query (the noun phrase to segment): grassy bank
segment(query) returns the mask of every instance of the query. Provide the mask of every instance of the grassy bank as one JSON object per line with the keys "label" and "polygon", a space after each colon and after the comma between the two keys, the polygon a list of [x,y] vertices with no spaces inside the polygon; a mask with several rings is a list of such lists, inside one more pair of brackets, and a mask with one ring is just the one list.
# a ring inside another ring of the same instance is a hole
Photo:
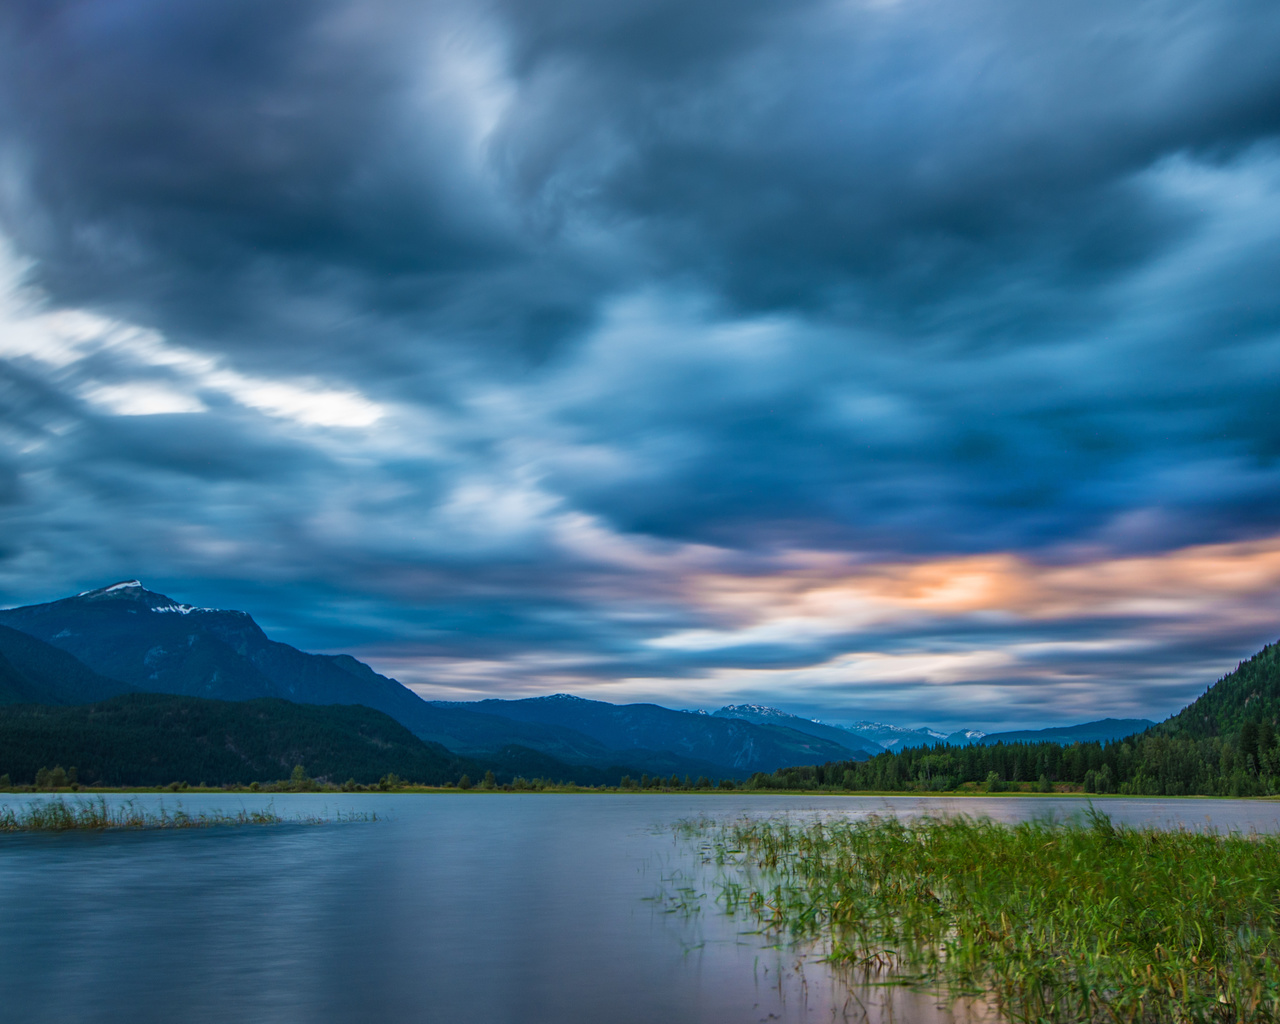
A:
{"label": "grassy bank", "polygon": [[75,830],[162,830],[293,823],[300,824],[323,824],[331,821],[376,820],[376,815],[352,815],[339,812],[335,818],[305,815],[285,817],[275,813],[273,809],[241,810],[233,814],[217,811],[189,813],[181,809],[145,809],[132,804],[112,805],[100,799],[69,802],[57,799],[29,803],[16,808],[5,805],[0,806],[0,833],[29,832],[59,832]]}
{"label": "grassy bank", "polygon": [[731,912],[748,915],[766,929],[825,943],[831,959],[866,972],[869,980],[937,985],[947,996],[983,995],[994,999],[1008,1020],[1034,1022],[1119,1021],[1271,1021],[1280,1019],[1280,837],[1121,828],[1093,811],[1085,825],[1027,823],[1011,826],[967,818],[921,819],[906,824],[894,819],[799,825],[782,821],[687,825],[683,830],[722,869],[719,898]]}

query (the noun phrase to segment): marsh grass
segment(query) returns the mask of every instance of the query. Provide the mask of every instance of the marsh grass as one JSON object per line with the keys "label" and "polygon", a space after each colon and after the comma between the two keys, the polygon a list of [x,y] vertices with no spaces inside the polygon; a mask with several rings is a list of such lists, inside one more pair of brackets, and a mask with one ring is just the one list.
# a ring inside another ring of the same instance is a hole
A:
{"label": "marsh grass", "polygon": [[27,832],[59,832],[75,830],[162,830],[254,825],[303,824],[377,820],[376,814],[338,812],[334,817],[303,815],[283,817],[270,808],[252,811],[243,809],[233,814],[219,811],[189,813],[181,808],[170,811],[162,806],[153,810],[139,807],[131,801],[122,805],[111,805],[102,797],[95,800],[80,800],[69,803],[60,799],[30,803],[16,809],[7,805],[0,806],[0,833]]}
{"label": "marsh grass", "polygon": [[719,868],[718,899],[732,913],[749,915],[762,929],[824,945],[830,960],[857,968],[862,977],[935,987],[950,998],[987,997],[1006,1020],[1034,1022],[1274,1021],[1280,1018],[1280,836],[1126,828],[1091,809],[1084,823],[1033,822],[1011,825],[965,817],[797,823],[786,820],[746,821],[722,826],[697,821],[680,826],[684,838],[701,843],[705,859]]}

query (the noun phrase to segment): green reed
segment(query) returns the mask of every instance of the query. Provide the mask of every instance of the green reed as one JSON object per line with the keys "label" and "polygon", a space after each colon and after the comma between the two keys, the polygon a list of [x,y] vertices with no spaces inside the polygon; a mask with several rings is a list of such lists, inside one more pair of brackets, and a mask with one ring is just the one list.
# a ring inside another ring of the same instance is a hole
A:
{"label": "green reed", "polygon": [[377,820],[376,814],[338,812],[333,818],[311,815],[281,816],[271,808],[228,813],[217,810],[191,813],[180,808],[169,810],[162,806],[155,809],[140,808],[131,801],[120,805],[108,804],[104,798],[67,803],[60,799],[29,803],[16,809],[7,805],[0,806],[0,832],[58,832],[74,830],[137,830],[182,829],[253,825],[302,824]]}
{"label": "green reed", "polygon": [[721,868],[719,899],[730,912],[748,914],[763,927],[800,939],[822,940],[832,961],[860,968],[882,982],[934,985],[951,997],[983,996],[994,1001],[1004,1019],[1022,1022],[1274,1021],[1280,1019],[1280,836],[1124,828],[1091,809],[1085,824],[1036,822],[1008,825],[968,817],[797,823],[786,820],[747,821],[723,826],[700,821],[683,826],[684,837],[702,842],[706,858]]}

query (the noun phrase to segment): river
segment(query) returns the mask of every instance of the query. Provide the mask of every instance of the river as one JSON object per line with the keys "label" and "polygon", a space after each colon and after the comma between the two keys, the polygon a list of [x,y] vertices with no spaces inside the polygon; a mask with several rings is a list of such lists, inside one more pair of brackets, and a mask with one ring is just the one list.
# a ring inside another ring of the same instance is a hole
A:
{"label": "river", "polygon": [[[0,1017],[13,1022],[144,1024],[151,1022],[429,1022],[435,1024],[712,1024],[860,1020],[868,993],[851,991],[816,958],[755,934],[705,900],[699,913],[674,913],[656,896],[686,885],[707,893],[709,871],[669,827],[680,819],[964,811],[1007,820],[1080,811],[1080,799],[1002,797],[975,799],[687,795],[456,794],[147,795],[134,798],[142,805],[230,811],[272,805],[283,816],[372,811],[379,820],[323,825],[244,826],[201,830],[0,836]],[[1280,831],[1280,803],[1265,801],[1106,799],[1097,803],[1118,821],[1168,827]],[[928,995],[894,992],[892,1011],[871,1008],[866,1020],[950,1021]],[[0,794],[1,805],[41,798]]]}

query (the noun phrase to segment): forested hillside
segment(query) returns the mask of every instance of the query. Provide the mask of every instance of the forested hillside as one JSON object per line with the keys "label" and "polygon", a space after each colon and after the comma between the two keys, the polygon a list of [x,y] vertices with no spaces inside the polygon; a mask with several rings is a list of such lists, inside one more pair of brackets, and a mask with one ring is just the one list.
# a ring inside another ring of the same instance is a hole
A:
{"label": "forested hillside", "polygon": [[75,782],[99,786],[161,786],[176,782],[241,785],[287,779],[299,764],[311,778],[337,785],[350,780],[365,786],[392,774],[407,782],[432,785],[456,783],[466,776],[478,783],[489,772],[498,786],[536,779],[590,786],[616,786],[626,777],[642,778],[642,773],[625,763],[604,768],[568,764],[538,751],[512,744],[478,758],[455,755],[441,745],[420,739],[383,712],[361,706],[296,704],[274,698],[232,702],[165,694],[128,694],[97,703],[69,707],[32,704],[0,706],[0,778],[15,786],[32,786],[42,769],[75,769]]}
{"label": "forested hillside", "polygon": [[1188,735],[1196,738],[1227,737],[1240,731],[1247,723],[1268,724],[1274,729],[1280,722],[1280,644],[1271,644],[1207,690],[1202,696],[1175,715],[1155,727],[1155,731],[1165,735]]}
{"label": "forested hillside", "polygon": [[422,741],[385,714],[365,707],[300,705],[269,698],[240,703],[162,694],[129,694],[94,704],[65,707],[45,705],[12,705],[0,708],[0,772],[17,784],[31,784],[40,768],[75,767],[83,784],[158,786],[176,781],[242,784],[288,778],[295,765],[302,765],[310,775],[338,783],[349,779],[368,784],[389,773],[416,781],[438,783],[454,780],[467,766],[442,747]]}
{"label": "forested hillside", "polygon": [[132,690],[133,686],[97,674],[66,652],[18,630],[0,625],[0,704],[17,703],[74,704],[103,700]]}
{"label": "forested hillside", "polygon": [[1258,795],[1280,793],[1280,748],[1277,744],[1277,720],[1280,715],[1280,647],[1272,644],[1224,677],[1182,712],[1139,734],[1107,742],[1080,742],[1065,746],[1052,742],[954,746],[944,743],[882,754],[862,762],[833,762],[817,767],[800,766],[754,776],[750,784],[756,788],[820,788],[891,791],[900,790],[946,791],[971,782],[997,791],[1011,783],[1033,783],[1044,790],[1063,783],[1100,793],[1115,792],[1142,795]]}

